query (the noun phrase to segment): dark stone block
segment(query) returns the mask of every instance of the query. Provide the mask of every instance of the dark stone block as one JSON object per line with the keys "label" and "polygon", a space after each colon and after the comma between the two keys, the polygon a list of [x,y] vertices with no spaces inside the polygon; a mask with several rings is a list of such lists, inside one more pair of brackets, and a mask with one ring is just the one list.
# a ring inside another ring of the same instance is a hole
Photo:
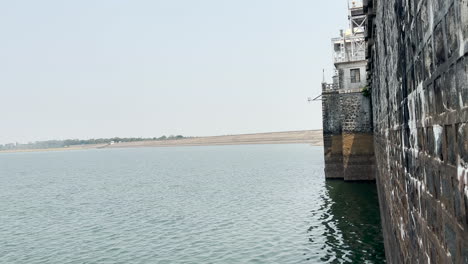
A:
{"label": "dark stone block", "polygon": [[435,63],[436,67],[440,66],[442,64],[446,61],[446,56],[444,36],[443,32],[442,23],[440,23],[435,27],[434,32],[434,37],[435,57]]}
{"label": "dark stone block", "polygon": [[408,170],[407,170],[413,178],[414,177],[416,176],[415,172],[416,170],[416,166],[415,157],[413,156],[411,151],[407,151],[408,163],[408,167],[407,165]]}
{"label": "dark stone block", "polygon": [[440,114],[444,112],[445,110],[445,108],[443,104],[443,98],[442,91],[443,87],[442,78],[440,77],[436,79],[434,83],[434,100],[435,102],[436,114]]}
{"label": "dark stone block", "polygon": [[434,87],[432,83],[431,83],[427,86],[425,94],[426,93],[427,94],[426,98],[428,107],[428,115],[430,115],[436,113],[435,100],[434,91]]}
{"label": "dark stone block", "polygon": [[464,199],[463,195],[464,197],[463,191],[460,190],[456,184],[453,195],[454,204],[454,208],[455,216],[458,222],[463,224],[466,218],[465,216]]}
{"label": "dark stone block", "polygon": [[424,147],[425,145],[424,141],[425,137],[424,128],[420,127],[422,128],[418,128],[418,148],[420,151],[424,151]]}
{"label": "dark stone block", "polygon": [[434,153],[435,146],[434,137],[433,129],[432,127],[428,127],[426,130],[427,132],[426,134],[427,138],[426,143],[427,141],[427,153],[430,155],[434,155],[435,151]]}
{"label": "dark stone block", "polygon": [[441,185],[441,198],[443,202],[446,206],[448,211],[452,212],[453,210],[453,199],[452,201],[453,195],[453,190],[452,179],[449,174],[448,176],[445,171],[442,171],[440,175]]}
{"label": "dark stone block", "polygon": [[415,118],[417,123],[418,123],[417,125],[419,125],[419,123],[422,117],[422,106],[420,94],[422,93],[418,93],[415,97],[414,103],[415,111]]}
{"label": "dark stone block", "polygon": [[414,64],[415,80],[415,86],[418,87],[424,80],[424,69],[422,55],[420,52],[416,57],[415,60]]}
{"label": "dark stone block", "polygon": [[443,147],[443,128],[440,126],[437,125],[433,127],[434,137],[434,157],[438,157],[442,162],[444,159],[444,155],[442,147]]}
{"label": "dark stone block", "polygon": [[424,49],[424,61],[425,77],[428,78],[432,75],[434,69],[433,54],[432,38],[429,38]]}
{"label": "dark stone block", "polygon": [[415,34],[415,38],[419,44],[423,38],[424,34],[422,28],[422,24],[421,13],[420,11],[416,17],[415,21],[415,25],[414,32],[415,30],[414,36]]}
{"label": "dark stone block", "polygon": [[[427,219],[427,198],[425,193],[423,192],[419,195],[421,195],[420,203],[421,211],[421,216],[423,219]],[[425,227],[421,226],[422,229]]]}
{"label": "dark stone block", "polygon": [[410,40],[410,38],[407,38],[406,41],[406,62],[409,66],[413,61],[414,57],[414,51],[415,49],[413,44]]}
{"label": "dark stone block", "polygon": [[[418,179],[419,181],[424,182],[425,178],[425,173],[424,169],[425,165],[425,161],[421,156],[421,154],[417,153],[416,156],[413,156],[415,167],[414,173],[414,177]],[[419,193],[419,190],[418,191]]]}
{"label": "dark stone block", "polygon": [[441,190],[440,186],[441,178],[441,174],[438,168],[434,168],[434,175],[433,173],[434,181],[434,190],[435,198],[438,199],[441,197]]}
{"label": "dark stone block", "polygon": [[[418,238],[417,225],[414,216],[410,216],[408,221],[409,225],[408,239],[409,238],[410,240],[411,246],[415,251],[418,247]],[[414,257],[417,257],[417,255],[413,254]],[[417,200],[416,198],[415,200]]]}
{"label": "dark stone block", "polygon": [[457,27],[456,20],[456,15],[454,5],[452,5],[449,10],[449,11],[446,16],[446,27],[448,47],[448,56],[449,58],[457,51],[458,47]]}
{"label": "dark stone block", "polygon": [[462,262],[460,263],[468,263],[468,242],[466,241],[465,240],[465,245],[466,246],[462,247],[462,255],[461,260]]}
{"label": "dark stone block", "polygon": [[428,249],[430,257],[431,260],[435,262],[433,263],[441,263],[437,261],[441,258],[438,256],[438,252],[437,247],[435,243],[435,242],[429,240],[430,245]]}
{"label": "dark stone block", "polygon": [[428,209],[428,213],[427,218],[432,220],[428,222],[429,229],[430,228],[433,233],[438,234],[440,233],[441,225],[441,216],[440,216],[438,211],[438,207],[436,206],[434,201],[431,201],[427,208]]}
{"label": "dark stone block", "polygon": [[400,146],[402,143],[402,131],[403,130],[399,129],[395,131],[396,133],[396,137],[397,137],[395,142],[396,144],[396,145]]}
{"label": "dark stone block", "polygon": [[410,130],[408,126],[406,125],[404,129],[403,144],[405,147],[409,147],[410,145]]}
{"label": "dark stone block", "polygon": [[431,165],[427,166],[426,166],[425,170],[426,178],[426,185],[429,193],[436,198],[440,197],[439,184],[440,184],[439,179],[439,173],[438,169]]}
{"label": "dark stone block", "polygon": [[449,70],[445,73],[444,78],[444,82],[447,88],[443,90],[443,97],[444,105],[447,109],[451,110],[455,110],[459,108],[458,98],[456,85],[455,76],[455,67],[453,66],[449,68]]}
{"label": "dark stone block", "polygon": [[420,13],[421,28],[422,32],[422,36],[424,36],[428,31],[429,27],[430,23],[429,25],[428,5],[428,0],[422,0],[423,2],[421,6]]}
{"label": "dark stone block", "polygon": [[462,31],[464,39],[464,41],[467,41],[468,39],[468,0],[459,0],[460,4],[460,26],[462,27]]}
{"label": "dark stone block", "polygon": [[435,196],[435,189],[434,176],[434,172],[433,168],[429,167],[427,167],[425,168],[426,174],[425,172],[426,178],[426,180],[425,181],[428,192],[432,195]]}
{"label": "dark stone block", "polygon": [[452,262],[453,263],[455,262],[456,252],[457,252],[456,248],[456,234],[453,228],[447,223],[445,225],[445,242],[447,246],[447,248],[450,254]]}
{"label": "dark stone block", "polygon": [[464,203],[464,207],[465,217],[463,221],[461,222],[464,223],[465,227],[468,226],[468,196],[462,193]]}
{"label": "dark stone block", "polygon": [[402,101],[406,99],[408,95],[409,91],[408,86],[408,76],[405,74],[403,79],[402,80],[401,89]]}
{"label": "dark stone block", "polygon": [[[426,116],[421,116],[421,120],[423,117],[426,118],[427,118],[429,113],[429,109],[428,92],[426,87],[420,94],[420,99],[422,110],[425,114],[425,115]],[[424,121],[423,119],[422,121]]]}
{"label": "dark stone block", "polygon": [[450,164],[455,165],[457,156],[455,152],[456,147],[455,140],[455,133],[453,127],[450,125],[446,125],[444,130],[445,134],[446,144],[447,144],[446,149],[447,149],[446,153],[447,157],[447,162]]}
{"label": "dark stone block", "polygon": [[457,134],[457,139],[458,147],[460,158],[465,165],[468,161],[468,126],[465,122],[464,124],[460,124],[458,125]]}
{"label": "dark stone block", "polygon": [[403,125],[404,123],[404,112],[401,107],[400,107],[395,115],[398,116],[398,120],[397,124],[399,125]]}
{"label": "dark stone block", "polygon": [[433,6],[433,10],[437,11],[436,12],[443,9],[445,5],[445,1],[447,0],[432,0]]}
{"label": "dark stone block", "polygon": [[[412,66],[407,74],[407,84],[408,94],[411,94],[415,89],[415,78],[414,69]],[[412,56],[411,58],[413,58]]]}
{"label": "dark stone block", "polygon": [[[403,125],[408,125],[410,116],[409,115],[409,108],[408,103],[404,103],[406,104],[403,104],[403,109],[402,107],[403,115]],[[409,135],[410,134],[406,135],[409,136]]]}
{"label": "dark stone block", "polygon": [[457,62],[456,69],[456,83],[457,91],[463,108],[468,106],[468,69],[467,60],[466,58],[462,58]]}

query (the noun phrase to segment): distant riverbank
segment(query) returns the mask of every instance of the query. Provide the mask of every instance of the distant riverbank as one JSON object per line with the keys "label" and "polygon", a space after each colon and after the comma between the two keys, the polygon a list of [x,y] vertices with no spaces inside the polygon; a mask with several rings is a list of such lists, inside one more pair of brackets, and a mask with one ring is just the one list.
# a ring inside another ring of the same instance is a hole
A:
{"label": "distant riverbank", "polygon": [[158,141],[119,142],[112,144],[99,144],[77,145],[60,148],[36,149],[8,150],[4,151],[0,151],[0,153],[15,152],[26,152],[49,151],[79,150],[86,149],[111,148],[124,148],[147,147],[162,147],[185,146],[200,146],[223,145],[236,145],[259,144],[296,144],[300,143],[321,146],[323,143],[322,130],[307,130],[303,131],[276,132],[266,133],[245,134],[235,135],[212,136],[204,137],[192,137],[188,138]]}
{"label": "distant riverbank", "polygon": [[77,145],[65,147],[57,148],[47,148],[27,149],[20,149],[4,150],[0,151],[0,153],[5,153],[26,152],[34,152],[55,151],[76,150],[92,149],[103,148],[107,146],[109,144],[86,144],[84,145]]}

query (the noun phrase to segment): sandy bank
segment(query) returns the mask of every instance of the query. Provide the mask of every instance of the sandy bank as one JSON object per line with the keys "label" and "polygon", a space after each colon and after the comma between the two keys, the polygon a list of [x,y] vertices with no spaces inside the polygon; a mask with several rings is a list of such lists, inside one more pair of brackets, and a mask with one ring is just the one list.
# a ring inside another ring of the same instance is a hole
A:
{"label": "sandy bank", "polygon": [[323,144],[322,137],[322,130],[309,130],[307,131],[275,132],[269,133],[246,134],[204,137],[198,137],[175,140],[155,141],[127,142],[119,143],[107,146],[106,148],[142,147],[159,147],[182,146],[198,146],[221,145],[232,145],[255,144],[291,144],[300,143],[309,144],[317,146],[321,146]]}
{"label": "sandy bank", "polygon": [[162,147],[185,146],[200,146],[223,145],[235,145],[258,144],[309,144],[315,146],[321,146],[323,143],[322,130],[308,130],[304,131],[277,132],[265,133],[248,134],[200,137],[194,137],[175,140],[153,141],[125,142],[117,143],[110,145],[106,144],[90,145],[84,145],[72,146],[65,148],[35,149],[18,150],[0,151],[0,153],[17,152],[59,151],[70,150],[98,149],[99,148],[125,148],[148,147]]}

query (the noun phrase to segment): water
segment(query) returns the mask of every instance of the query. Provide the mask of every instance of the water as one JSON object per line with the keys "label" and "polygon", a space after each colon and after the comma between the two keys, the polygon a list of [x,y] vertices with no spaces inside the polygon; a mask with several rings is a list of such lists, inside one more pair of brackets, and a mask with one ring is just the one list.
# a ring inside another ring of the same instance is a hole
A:
{"label": "water", "polygon": [[384,256],[376,190],[374,184],[345,183],[340,181],[324,181],[322,148],[305,145],[252,145],[244,146],[184,147],[164,148],[112,149],[54,152],[0,154],[0,263],[276,263],[383,263]]}

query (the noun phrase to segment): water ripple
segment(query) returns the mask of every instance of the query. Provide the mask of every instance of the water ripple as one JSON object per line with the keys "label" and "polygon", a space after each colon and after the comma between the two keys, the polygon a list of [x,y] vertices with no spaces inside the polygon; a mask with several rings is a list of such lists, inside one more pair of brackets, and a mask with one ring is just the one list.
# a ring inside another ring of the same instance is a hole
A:
{"label": "water ripple", "polygon": [[323,153],[321,149],[304,145],[267,145],[259,146],[197,147],[74,151],[55,153],[23,153],[1,154],[0,162],[0,263],[248,263],[382,263],[384,259],[375,187],[370,184],[350,184],[337,181],[325,182],[323,174]]}

